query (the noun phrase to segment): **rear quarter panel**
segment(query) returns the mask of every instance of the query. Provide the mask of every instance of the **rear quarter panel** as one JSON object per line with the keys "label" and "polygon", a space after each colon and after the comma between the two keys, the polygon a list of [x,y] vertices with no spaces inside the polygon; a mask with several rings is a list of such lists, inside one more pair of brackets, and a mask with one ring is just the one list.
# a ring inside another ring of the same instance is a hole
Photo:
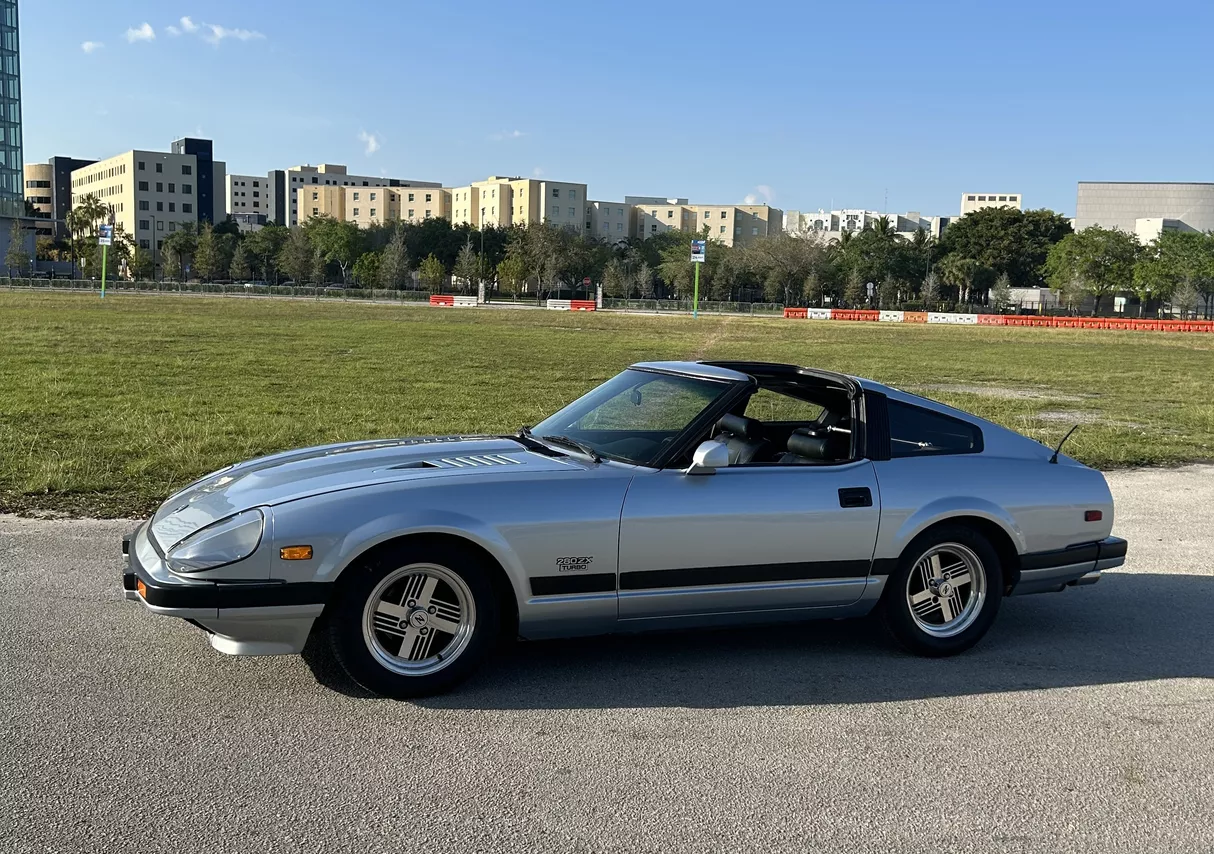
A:
{"label": "rear quarter panel", "polygon": [[[882,510],[875,558],[897,558],[914,537],[931,525],[955,516],[977,516],[997,523],[1008,534],[1019,554],[1060,549],[1075,544],[1099,540],[1110,535],[1113,521],[1113,502],[1103,474],[1068,460],[1053,464],[1040,460],[1018,456],[999,456],[988,453],[899,458],[875,463]],[[1086,510],[1102,510],[1102,521],[1093,523],[1083,521]]]}

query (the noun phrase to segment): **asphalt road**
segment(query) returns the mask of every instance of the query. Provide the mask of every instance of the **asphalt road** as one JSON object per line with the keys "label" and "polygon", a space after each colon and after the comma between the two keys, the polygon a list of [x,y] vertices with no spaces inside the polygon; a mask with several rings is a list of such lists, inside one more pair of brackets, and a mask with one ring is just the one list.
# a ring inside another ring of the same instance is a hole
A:
{"label": "asphalt road", "polygon": [[416,704],[358,697],[316,658],[231,659],[213,651],[200,632],[178,621],[153,616],[119,594],[121,522],[0,521],[0,852],[557,851],[1214,851],[1214,467],[1112,474],[1119,509],[1115,532],[1131,541],[1129,563],[1094,587],[1007,601],[995,628],[977,650],[958,659],[930,661],[899,654],[864,621],[785,628],[522,645],[459,693]]}

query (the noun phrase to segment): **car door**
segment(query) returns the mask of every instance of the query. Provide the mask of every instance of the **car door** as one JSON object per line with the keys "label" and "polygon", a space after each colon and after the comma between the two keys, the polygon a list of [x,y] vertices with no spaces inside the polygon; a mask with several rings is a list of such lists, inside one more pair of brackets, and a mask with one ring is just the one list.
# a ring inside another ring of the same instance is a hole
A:
{"label": "car door", "polygon": [[691,475],[678,470],[660,470],[637,476],[627,492],[621,518],[619,558],[619,615],[621,621],[808,608],[850,604],[859,599],[867,583],[878,529],[879,497],[872,462],[861,460],[831,465],[763,465],[720,468],[710,475]]}

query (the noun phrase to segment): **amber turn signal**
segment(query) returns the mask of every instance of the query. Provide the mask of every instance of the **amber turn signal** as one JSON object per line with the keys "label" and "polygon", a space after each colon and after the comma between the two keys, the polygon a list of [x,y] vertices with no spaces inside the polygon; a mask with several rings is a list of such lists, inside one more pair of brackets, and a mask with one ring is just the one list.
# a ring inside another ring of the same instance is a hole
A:
{"label": "amber turn signal", "polygon": [[280,549],[280,558],[284,560],[308,560],[312,558],[313,554],[313,548],[309,545],[298,545],[285,547]]}
{"label": "amber turn signal", "polygon": [[1098,510],[1087,510],[1084,516],[1086,522],[1097,522],[1102,520],[1102,511]]}
{"label": "amber turn signal", "polygon": [[137,592],[142,598],[146,599],[147,591],[145,583],[142,579],[137,579]]}

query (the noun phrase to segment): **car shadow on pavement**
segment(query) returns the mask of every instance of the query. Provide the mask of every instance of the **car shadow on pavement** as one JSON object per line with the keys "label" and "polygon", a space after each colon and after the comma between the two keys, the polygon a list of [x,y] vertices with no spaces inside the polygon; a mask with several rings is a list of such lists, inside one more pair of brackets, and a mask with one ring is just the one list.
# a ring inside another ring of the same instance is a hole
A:
{"label": "car shadow on pavement", "polygon": [[[740,628],[519,643],[492,661],[482,673],[447,695],[416,701],[423,707],[449,709],[547,709],[677,707],[702,708],[867,703],[1178,678],[1214,678],[1214,576],[1138,573],[1107,573],[1097,586],[1058,593],[1005,599],[994,628],[975,649],[954,658],[923,659],[898,650],[875,618]],[[303,655],[320,683],[351,697],[371,696],[354,684],[312,643]]]}

